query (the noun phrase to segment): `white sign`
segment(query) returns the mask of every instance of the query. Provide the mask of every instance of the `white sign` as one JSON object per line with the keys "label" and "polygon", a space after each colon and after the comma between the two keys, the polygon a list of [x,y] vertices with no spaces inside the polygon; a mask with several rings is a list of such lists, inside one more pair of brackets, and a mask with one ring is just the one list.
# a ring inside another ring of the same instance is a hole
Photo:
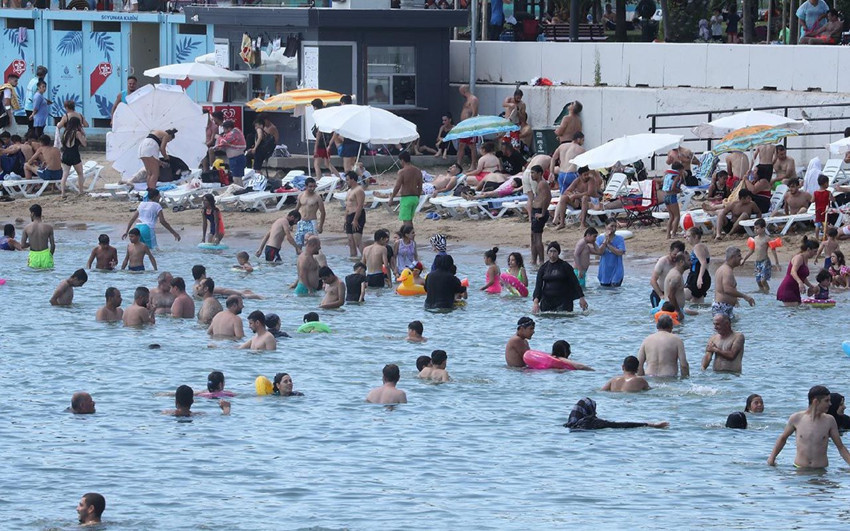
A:
{"label": "white sign", "polygon": [[229,43],[218,43],[218,42],[214,44],[214,51],[215,65],[221,68],[230,69],[229,50]]}
{"label": "white sign", "polygon": [[304,88],[319,88],[319,48],[315,46],[304,46],[303,51],[303,74],[302,78]]}

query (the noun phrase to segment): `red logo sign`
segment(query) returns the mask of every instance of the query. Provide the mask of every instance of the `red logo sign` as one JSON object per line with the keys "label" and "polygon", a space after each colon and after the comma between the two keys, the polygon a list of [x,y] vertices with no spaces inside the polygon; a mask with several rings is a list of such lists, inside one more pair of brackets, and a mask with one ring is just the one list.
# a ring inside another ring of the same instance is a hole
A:
{"label": "red logo sign", "polygon": [[210,112],[221,111],[225,120],[232,120],[236,128],[243,130],[243,109],[241,106],[231,105],[206,105],[202,107],[210,111]]}
{"label": "red logo sign", "polygon": [[26,70],[26,63],[24,60],[18,59],[11,62],[7,68],[4,73],[4,81],[8,80],[9,75],[14,74],[19,77],[23,75]]}
{"label": "red logo sign", "polygon": [[90,92],[92,96],[94,95],[112,73],[113,69],[111,64],[103,61],[96,66],[90,75]]}

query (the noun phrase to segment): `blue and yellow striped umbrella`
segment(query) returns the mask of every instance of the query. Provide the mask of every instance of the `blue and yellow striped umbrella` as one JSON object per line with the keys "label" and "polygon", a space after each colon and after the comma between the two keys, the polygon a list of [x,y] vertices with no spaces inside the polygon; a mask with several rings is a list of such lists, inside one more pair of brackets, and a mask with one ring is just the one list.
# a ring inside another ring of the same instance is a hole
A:
{"label": "blue and yellow striped umbrella", "polygon": [[459,139],[479,137],[497,134],[505,134],[510,132],[520,130],[519,126],[504,118],[497,116],[481,115],[464,120],[455,126],[443,139],[447,141]]}
{"label": "blue and yellow striped umbrella", "polygon": [[768,144],[775,144],[789,136],[795,136],[799,134],[798,131],[785,127],[759,125],[742,128],[725,135],[717,145],[711,150],[715,155],[736,151],[746,151],[758,146]]}

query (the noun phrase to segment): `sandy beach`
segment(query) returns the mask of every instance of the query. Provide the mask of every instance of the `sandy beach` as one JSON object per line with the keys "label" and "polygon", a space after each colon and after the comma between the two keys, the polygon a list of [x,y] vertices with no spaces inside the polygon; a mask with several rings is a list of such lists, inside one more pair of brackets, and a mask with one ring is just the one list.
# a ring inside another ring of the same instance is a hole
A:
{"label": "sandy beach", "polygon": [[[121,228],[125,227],[136,207],[136,202],[110,198],[70,195],[64,200],[51,189],[37,199],[20,199],[0,203],[0,222],[14,224],[21,229],[29,220],[28,206],[37,202],[43,206],[46,221],[58,227],[79,227],[83,224],[106,224]],[[420,245],[426,244],[431,234],[438,232],[447,234],[450,245],[468,245],[485,248],[497,246],[505,250],[521,249],[526,255],[530,245],[529,226],[517,217],[507,217],[499,220],[481,219],[453,219],[429,220],[419,213],[414,221],[418,231],[417,240]],[[274,220],[283,215],[291,206],[287,205],[282,211],[265,213],[230,211],[223,213],[229,237],[260,238]],[[627,241],[628,256],[637,257],[661,255],[668,246],[663,227],[656,225],[651,227],[636,226],[630,228],[635,236]],[[199,209],[192,209],[179,212],[166,211],[166,218],[176,231],[191,236],[200,236],[201,218]],[[395,231],[400,225],[396,214],[385,207],[367,211],[366,231],[363,239],[370,242],[372,233],[380,227]],[[325,237],[345,239],[343,229],[344,211],[339,201],[326,204],[327,217],[324,230]],[[547,229],[543,241],[557,240],[567,252],[583,234],[576,224],[559,231]],[[120,175],[112,169],[103,152],[86,152],[83,160],[95,160],[104,167],[96,192],[105,184],[120,182]],[[717,242],[707,234],[703,241],[711,248],[712,256],[722,256],[727,246],[734,245],[746,249],[746,235],[740,234]],[[778,250],[780,259],[784,263],[795,253],[803,232],[783,237],[784,246]],[[376,189],[392,187],[396,176],[394,171],[375,177],[379,180],[369,188]],[[444,173],[450,162],[434,158],[435,165],[422,167],[434,176]]]}

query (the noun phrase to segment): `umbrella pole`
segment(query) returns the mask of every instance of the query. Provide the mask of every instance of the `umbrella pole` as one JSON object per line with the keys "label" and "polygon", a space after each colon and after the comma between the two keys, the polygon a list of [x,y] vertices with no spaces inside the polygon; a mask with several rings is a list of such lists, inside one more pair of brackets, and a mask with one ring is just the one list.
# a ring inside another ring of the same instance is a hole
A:
{"label": "umbrella pole", "polygon": [[[307,153],[307,171],[308,177],[311,177],[311,155],[309,147],[309,140],[308,136],[306,132],[306,112],[302,118],[302,125],[305,132],[305,141]],[[330,156],[330,153],[327,154]]]}

